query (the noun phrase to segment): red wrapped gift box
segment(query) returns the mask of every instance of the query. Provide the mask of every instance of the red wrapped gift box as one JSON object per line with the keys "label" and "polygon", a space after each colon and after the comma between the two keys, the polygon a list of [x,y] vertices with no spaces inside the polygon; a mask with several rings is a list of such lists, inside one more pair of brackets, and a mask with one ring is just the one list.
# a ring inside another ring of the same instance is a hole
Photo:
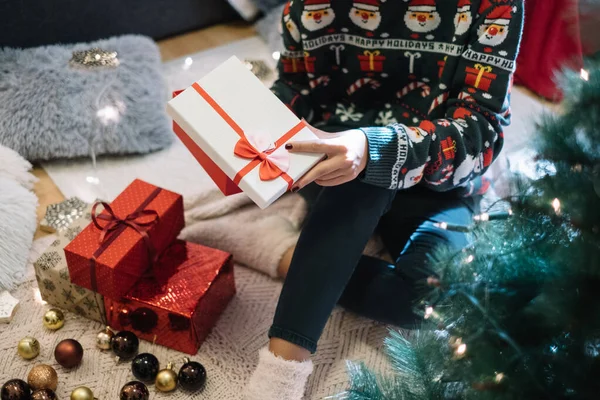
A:
{"label": "red wrapped gift box", "polygon": [[103,229],[91,223],[68,244],[64,249],[71,282],[111,298],[120,298],[127,293],[138,279],[150,268],[154,255],[159,254],[174,241],[184,226],[183,203],[181,195],[160,188],[140,180],[134,180],[110,205],[112,216],[106,208],[97,218],[97,222]]}
{"label": "red wrapped gift box", "polygon": [[199,348],[236,292],[231,255],[222,251],[178,240],[164,252],[158,264],[160,275],[143,277],[121,301],[106,299],[105,303],[108,325],[118,330],[129,329],[141,338],[189,354],[196,354]]}
{"label": "red wrapped gift box", "polygon": [[[208,174],[217,186],[225,196],[241,193],[242,191],[217,165],[185,132],[174,120],[173,123],[173,128],[174,132]],[[179,90],[172,93],[174,98],[185,90]]]}
{"label": "red wrapped gift box", "polygon": [[380,51],[377,50],[373,51],[365,50],[363,55],[358,56],[359,62],[360,60],[360,65],[361,71],[368,71],[383,72],[383,62],[386,57],[380,55]]}
{"label": "red wrapped gift box", "polygon": [[305,65],[303,60],[298,58],[283,58],[281,59],[283,66],[284,72],[287,73],[297,73],[306,72]]}
{"label": "red wrapped gift box", "polygon": [[491,83],[497,78],[497,75],[491,72],[493,67],[489,66],[484,66],[480,64],[476,64],[474,68],[470,67],[466,67],[466,77],[465,84],[481,89],[485,91],[489,91]]}

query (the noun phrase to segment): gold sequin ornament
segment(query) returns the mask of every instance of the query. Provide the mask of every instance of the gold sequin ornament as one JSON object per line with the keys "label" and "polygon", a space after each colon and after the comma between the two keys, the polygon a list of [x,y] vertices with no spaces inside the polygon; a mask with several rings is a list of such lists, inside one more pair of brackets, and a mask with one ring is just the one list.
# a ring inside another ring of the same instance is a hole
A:
{"label": "gold sequin ornament", "polygon": [[33,367],[29,373],[27,379],[28,384],[31,386],[33,390],[46,389],[56,390],[58,382],[58,377],[56,371],[50,365],[41,364]]}
{"label": "gold sequin ornament", "polygon": [[38,356],[40,352],[40,344],[36,338],[30,337],[25,337],[19,341],[17,349],[19,355],[23,358],[29,360],[34,358]]}
{"label": "gold sequin ornament", "polygon": [[162,392],[169,392],[175,390],[177,386],[178,377],[173,368],[173,363],[168,363],[166,368],[158,372],[155,381],[155,385],[156,389]]}
{"label": "gold sequin ornament", "polygon": [[109,350],[111,347],[111,343],[112,339],[114,336],[114,332],[108,327],[106,327],[103,331],[99,332],[96,339],[96,344],[99,349],[104,350]]}
{"label": "gold sequin ornament", "polygon": [[52,308],[45,313],[43,319],[43,323],[45,327],[51,330],[57,330],[63,327],[65,321],[65,317],[62,311],[56,308]]}
{"label": "gold sequin ornament", "polygon": [[87,387],[83,386],[81,386],[73,390],[70,396],[70,400],[94,400],[95,398],[93,393],[92,390]]}
{"label": "gold sequin ornament", "polygon": [[119,64],[119,60],[117,57],[117,52],[96,48],[91,48],[91,49],[80,51],[74,51],[69,65],[76,67],[81,67],[90,69],[95,68],[116,68]]}

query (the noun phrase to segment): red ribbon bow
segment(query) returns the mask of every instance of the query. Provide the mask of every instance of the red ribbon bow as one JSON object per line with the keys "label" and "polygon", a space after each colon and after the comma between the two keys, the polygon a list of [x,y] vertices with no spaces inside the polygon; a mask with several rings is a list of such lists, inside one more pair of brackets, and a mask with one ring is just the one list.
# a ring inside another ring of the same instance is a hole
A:
{"label": "red ribbon bow", "polygon": [[[153,210],[142,210],[131,213],[124,218],[120,218],[115,214],[110,205],[104,202],[96,202],[93,206],[91,215],[94,225],[101,231],[100,240],[100,244],[107,245],[112,241],[112,238],[117,236],[128,227],[132,228],[142,236],[146,245],[151,263],[154,261],[155,250],[147,233],[148,228],[158,222],[159,217],[157,212]],[[101,214],[97,215],[96,210],[99,205],[102,205],[108,214]],[[145,217],[152,217],[151,219],[143,222],[138,220]],[[107,221],[104,226],[100,224],[100,221]]]}
{"label": "red ribbon bow", "polygon": [[259,161],[259,178],[264,181],[272,180],[277,178],[287,171],[287,168],[283,168],[273,159],[269,157],[274,150],[273,148],[265,151],[260,151],[251,144],[245,136],[239,139],[234,148],[234,154],[243,158]]}

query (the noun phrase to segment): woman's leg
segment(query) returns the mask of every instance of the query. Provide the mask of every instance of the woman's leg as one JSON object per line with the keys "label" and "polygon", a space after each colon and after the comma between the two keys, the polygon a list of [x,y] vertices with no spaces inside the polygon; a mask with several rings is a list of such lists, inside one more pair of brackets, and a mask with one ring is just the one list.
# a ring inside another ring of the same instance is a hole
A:
{"label": "woman's leg", "polygon": [[269,333],[271,340],[270,348],[273,353],[287,359],[304,360],[315,350],[317,342],[328,318],[350,278],[366,244],[373,233],[381,217],[388,209],[396,192],[365,184],[356,180],[340,186],[324,188],[320,193],[303,227],[280,297],[273,323]]}
{"label": "woman's leg", "polygon": [[338,304],[356,313],[382,322],[405,327],[412,327],[420,321],[413,311],[414,302],[422,296],[427,288],[425,281],[432,273],[429,264],[430,258],[438,247],[443,246],[458,250],[467,245],[470,240],[467,233],[444,230],[434,224],[442,222],[463,225],[471,225],[474,212],[478,212],[478,199],[472,198],[466,199],[456,198],[448,194],[439,194],[417,190],[403,192],[399,192],[395,199],[391,210],[382,219],[379,226],[379,232],[391,253],[397,258],[395,265],[363,255]]}

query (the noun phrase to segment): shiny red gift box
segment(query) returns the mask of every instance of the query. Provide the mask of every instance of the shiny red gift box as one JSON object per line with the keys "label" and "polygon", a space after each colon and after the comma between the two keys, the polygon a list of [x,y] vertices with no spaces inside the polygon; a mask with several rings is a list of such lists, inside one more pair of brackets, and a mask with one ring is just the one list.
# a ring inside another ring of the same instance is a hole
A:
{"label": "shiny red gift box", "polygon": [[75,284],[99,293],[107,297],[119,299],[129,291],[140,277],[151,267],[155,257],[171,244],[177,237],[184,225],[183,202],[181,195],[155,186],[140,180],[135,180],[91,223],[78,234],[64,249],[71,282]]}
{"label": "shiny red gift box", "polygon": [[118,330],[129,330],[137,334],[139,338],[190,354],[196,354],[199,348],[236,292],[231,255],[222,251],[191,243],[177,240],[161,256],[156,270],[161,273],[141,278],[128,294],[119,301],[105,299],[106,314],[109,326]]}

